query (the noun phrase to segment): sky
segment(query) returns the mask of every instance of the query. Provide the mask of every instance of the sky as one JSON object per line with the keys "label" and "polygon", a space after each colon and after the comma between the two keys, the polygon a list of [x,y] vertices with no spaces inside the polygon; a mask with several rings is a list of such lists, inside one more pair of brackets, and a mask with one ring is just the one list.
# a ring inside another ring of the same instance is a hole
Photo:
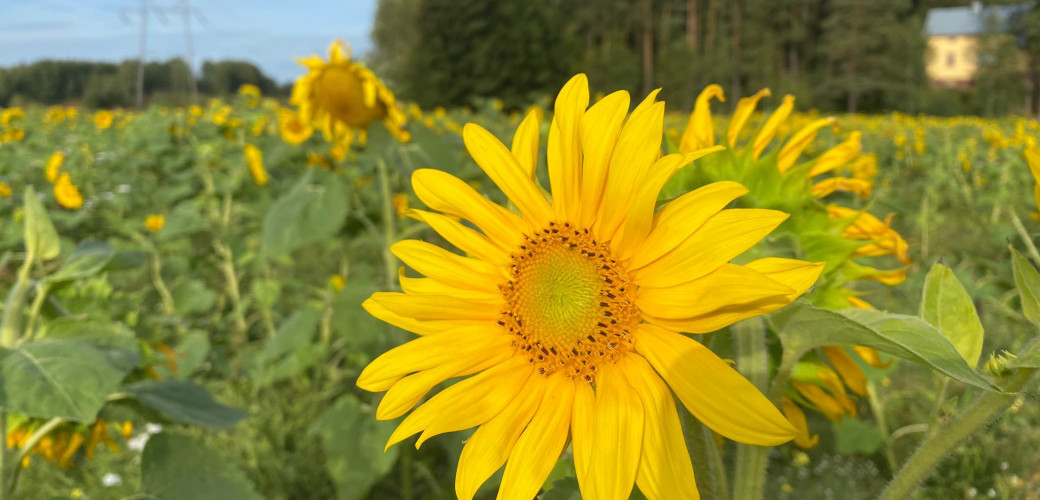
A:
{"label": "sky", "polygon": [[[355,56],[363,55],[371,46],[369,36],[378,0],[148,0],[149,10],[146,60],[163,60],[186,55],[186,43],[183,15],[171,8],[189,1],[194,13],[191,20],[196,68],[206,59],[235,59],[251,61],[279,83],[291,82],[303,71],[294,58],[315,54],[325,55],[330,41],[340,37],[352,45]],[[137,58],[140,50],[140,25],[142,0],[0,0],[0,67],[33,62],[42,59],[62,59],[116,61]]]}

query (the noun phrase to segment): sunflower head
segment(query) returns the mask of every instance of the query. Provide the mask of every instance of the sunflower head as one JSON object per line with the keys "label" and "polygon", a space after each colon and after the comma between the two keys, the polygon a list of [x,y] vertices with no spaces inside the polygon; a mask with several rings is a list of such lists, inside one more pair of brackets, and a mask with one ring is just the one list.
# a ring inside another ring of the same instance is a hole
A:
{"label": "sunflower head", "polygon": [[[462,252],[453,252],[423,241],[404,240],[389,249],[423,279],[400,272],[401,293],[383,292],[372,295],[363,305],[375,317],[420,335],[376,359],[361,374],[356,384],[369,391],[387,391],[376,411],[377,419],[393,419],[410,412],[390,438],[388,446],[421,432],[418,444],[437,434],[478,427],[461,454],[456,481],[457,497],[470,500],[481,484],[505,463],[500,495],[507,498],[533,498],[570,438],[579,485],[585,498],[627,498],[634,483],[651,499],[693,498],[697,491],[672,393],[710,429],[740,442],[771,446],[793,439],[799,433],[757,388],[701,343],[683,334],[713,332],[746,318],[778,310],[811,288],[824,264],[767,257],[741,265],[730,262],[762,240],[788,216],[776,210],[724,208],[748,190],[735,182],[712,183],[658,207],[659,192],[672,176],[694,161],[719,152],[720,145],[661,156],[664,107],[653,92],[630,113],[628,92],[611,93],[590,107],[586,77],[578,74],[560,91],[546,147],[550,199],[538,181],[540,129],[538,113],[532,111],[520,124],[508,148],[480,125],[466,124],[461,133],[468,152],[515,209],[496,204],[461,179],[439,170],[421,169],[411,177],[416,197],[431,210],[409,210]],[[439,383],[455,377],[466,377],[411,411]]]}
{"label": "sunflower head", "polygon": [[328,62],[315,55],[298,61],[309,71],[297,80],[293,88],[290,102],[298,107],[302,119],[321,129],[328,140],[357,131],[362,134],[372,122],[382,120],[393,136],[403,142],[409,140],[408,132],[403,129],[406,121],[404,112],[399,109],[393,94],[378,77],[361,63],[351,60],[349,46],[337,39],[330,45]]}
{"label": "sunflower head", "polygon": [[300,115],[290,109],[282,108],[278,113],[279,134],[284,141],[290,144],[297,145],[302,143],[309,139],[313,133],[313,129],[308,121],[302,119]]}
{"label": "sunflower head", "polygon": [[112,111],[106,110],[100,110],[95,113],[93,119],[96,127],[100,130],[105,130],[111,127],[113,123],[114,115]]}
{"label": "sunflower head", "polygon": [[77,210],[82,207],[84,200],[78,188],[72,182],[68,173],[61,173],[58,177],[54,185],[54,194],[56,199],[60,205],[68,209]]}
{"label": "sunflower head", "polygon": [[268,175],[263,163],[263,152],[253,144],[247,144],[244,149],[244,154],[248,168],[255,182],[259,186],[265,186],[268,181]]}

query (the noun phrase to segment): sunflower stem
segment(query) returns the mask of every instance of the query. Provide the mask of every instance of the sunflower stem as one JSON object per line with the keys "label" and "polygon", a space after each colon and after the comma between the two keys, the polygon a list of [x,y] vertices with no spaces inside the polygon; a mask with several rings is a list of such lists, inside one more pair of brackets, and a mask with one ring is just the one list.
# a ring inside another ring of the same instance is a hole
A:
{"label": "sunflower stem", "polygon": [[[1019,398],[1024,396],[1013,394],[1036,379],[1040,370],[1033,368],[1017,370],[1005,388],[1005,392],[988,392],[978,397],[973,405],[948,425],[929,435],[898,472],[892,481],[880,495],[879,500],[897,500],[908,498],[918,486],[943,459],[967,438],[974,435],[983,427],[995,418],[1003,413]],[[1040,342],[1035,341],[1024,350],[1022,356],[1028,356],[1040,349]]]}
{"label": "sunflower stem", "polygon": [[1016,230],[1026,246],[1031,257],[1033,258],[1037,265],[1040,265],[1040,253],[1034,244],[1030,235],[1015,212],[1008,207],[1008,212],[1011,220]]}
{"label": "sunflower stem", "polygon": [[390,250],[390,246],[396,243],[397,237],[395,233],[396,227],[396,213],[392,204],[392,196],[388,171],[386,164],[382,158],[377,158],[377,164],[380,184],[382,203],[382,216],[384,243],[383,247],[386,283],[389,290],[395,290],[397,269],[397,260]]}
{"label": "sunflower stem", "polygon": [[696,486],[699,492],[701,500],[728,500],[730,496],[728,481],[724,464],[713,432],[701,423],[682,406],[681,414],[687,446],[697,475]]}
{"label": "sunflower stem", "polygon": [[[769,367],[764,324],[761,318],[752,318],[736,324],[733,328],[736,342],[737,352],[736,361],[738,370],[763,392],[767,390],[769,381],[768,373]],[[733,493],[734,500],[758,500],[762,498],[764,491],[768,458],[772,448],[745,444],[737,444],[736,471]]]}
{"label": "sunflower stem", "polygon": [[872,413],[875,418],[879,432],[886,438],[884,452],[886,461],[888,465],[890,474],[894,474],[897,469],[897,462],[893,447],[893,441],[890,434],[885,416],[883,404],[878,396],[876,387],[873,381],[867,381],[867,392]]}
{"label": "sunflower stem", "polygon": [[26,259],[18,272],[17,279],[10,291],[3,310],[4,314],[0,323],[0,346],[10,348],[14,346],[22,335],[23,309],[31,284],[29,278],[29,273],[35,259],[33,252],[28,252]]}

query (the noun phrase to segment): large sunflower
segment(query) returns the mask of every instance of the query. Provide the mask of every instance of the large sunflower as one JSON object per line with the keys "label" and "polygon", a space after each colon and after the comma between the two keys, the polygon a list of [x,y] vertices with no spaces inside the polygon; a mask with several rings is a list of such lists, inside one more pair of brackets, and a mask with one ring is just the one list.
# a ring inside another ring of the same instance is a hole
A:
{"label": "large sunflower", "polygon": [[398,108],[394,95],[373,72],[360,63],[351,60],[349,46],[336,39],[329,48],[329,61],[324,61],[317,54],[298,61],[308,68],[308,73],[296,80],[292,91],[290,103],[298,107],[302,119],[320,129],[328,141],[357,132],[360,142],[364,142],[369,124],[381,119],[393,136],[403,142],[409,140],[409,134],[404,128],[406,117],[403,111]]}
{"label": "large sunflower", "polygon": [[547,155],[552,201],[547,201],[535,175],[539,147],[538,118],[530,113],[515,132],[511,151],[479,125],[467,124],[462,134],[469,153],[517,209],[511,210],[491,202],[457,177],[437,170],[418,170],[411,179],[417,197],[434,211],[411,212],[468,255],[462,256],[422,241],[406,240],[393,245],[392,252],[425,278],[400,277],[404,293],[376,293],[363,304],[373,316],[421,336],[380,356],[362,371],[357,386],[370,391],[387,391],[377,408],[377,419],[394,419],[410,411],[433,387],[450,378],[472,375],[436,394],[406,417],[390,438],[388,447],[421,431],[417,446],[436,434],[478,427],[462,451],[456,477],[457,497],[470,500],[483,482],[505,463],[499,498],[533,499],[570,440],[579,485],[585,498],[627,499],[634,482],[651,499],[690,499],[698,496],[672,393],[703,423],[720,434],[740,442],[770,446],[792,440],[797,431],[758,389],[702,344],[678,332],[705,333],[785,306],[813,285],[824,264],[768,257],[741,265],[729,263],[776,228],[788,215],[775,210],[723,208],[748,190],[734,182],[718,182],[681,196],[655,211],[659,189],[683,166],[720,148],[661,156],[664,105],[651,94],[626,118],[630,96],[621,90],[590,107],[586,76],[578,74],[559,93],[549,133]]}

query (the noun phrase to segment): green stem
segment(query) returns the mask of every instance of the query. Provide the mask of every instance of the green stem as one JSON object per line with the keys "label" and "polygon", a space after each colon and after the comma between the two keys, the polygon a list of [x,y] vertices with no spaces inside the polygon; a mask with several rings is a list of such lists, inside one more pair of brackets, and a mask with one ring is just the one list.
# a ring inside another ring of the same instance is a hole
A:
{"label": "green stem", "polygon": [[[752,318],[736,324],[733,329],[737,347],[737,366],[740,372],[761,390],[765,390],[769,382],[769,367],[764,325],[761,318]],[[773,448],[738,443],[736,457],[736,470],[733,496],[734,500],[758,500],[763,497],[769,454]]]}
{"label": "green stem", "polygon": [[[955,420],[935,433],[928,436],[921,445],[902,467],[880,496],[878,500],[901,500],[909,497],[921,481],[925,479],[934,467],[961,443],[1010,407],[1018,396],[1006,393],[987,392],[976,400],[972,407],[965,411]],[[1038,369],[1019,369],[1005,389],[1009,393],[1017,392],[1034,379]],[[1040,343],[1034,342],[1023,355],[1040,348]]]}
{"label": "green stem", "polygon": [[14,461],[12,463],[15,465],[12,471],[11,478],[8,487],[8,492],[13,499],[15,490],[16,490],[21,468],[20,464],[38,443],[44,437],[61,424],[65,422],[63,418],[55,417],[47,421],[34,432],[18,451]]}
{"label": "green stem", "polygon": [[1015,212],[1008,207],[1008,211],[1012,223],[1027,247],[1030,255],[1036,264],[1040,266],[1040,253],[1034,244],[1030,235]]}
{"label": "green stem", "polygon": [[43,303],[47,296],[49,285],[44,281],[39,281],[35,297],[31,306],[25,331],[25,338],[30,339],[34,334],[36,321],[42,308]]}
{"label": "green stem", "polygon": [[173,297],[163,279],[161,273],[162,264],[158,249],[153,249],[151,253],[151,275],[153,284],[160,296],[162,302],[164,315],[171,316],[175,315],[175,303]]}
{"label": "green stem", "polygon": [[687,444],[696,474],[696,486],[702,500],[728,500],[730,496],[726,471],[713,432],[689,413],[685,408],[681,408],[680,412]]}
{"label": "green stem", "polygon": [[937,395],[936,396],[930,416],[927,435],[930,436],[934,434],[938,431],[940,414],[942,410],[942,405],[945,400],[949,382],[949,378],[944,375],[941,375],[942,381]]}
{"label": "green stem", "polygon": [[888,428],[887,421],[885,417],[884,408],[877,394],[876,386],[873,381],[867,381],[867,392],[872,413],[877,423],[877,427],[882,436],[886,436],[884,454],[890,473],[894,473],[897,467],[897,463]]}
{"label": "green stem", "polygon": [[396,212],[393,207],[389,176],[387,167],[384,160],[380,157],[377,161],[382,201],[382,216],[384,243],[383,249],[385,269],[385,276],[388,289],[392,290],[396,288],[397,264],[396,257],[391,253],[390,248],[397,240],[395,233],[396,227]]}
{"label": "green stem", "polygon": [[243,345],[246,340],[246,335],[247,327],[241,306],[241,299],[238,279],[233,260],[233,254],[230,248],[219,241],[214,240],[214,247],[221,260],[220,268],[225,278],[227,295],[230,301],[234,317],[234,321],[233,336],[232,340],[234,345]]}
{"label": "green stem", "polygon": [[31,286],[29,279],[29,272],[35,259],[34,254],[30,252],[19,270],[16,283],[10,291],[5,305],[3,317],[0,323],[0,346],[10,348],[16,344],[22,333],[23,309],[28,292]]}

